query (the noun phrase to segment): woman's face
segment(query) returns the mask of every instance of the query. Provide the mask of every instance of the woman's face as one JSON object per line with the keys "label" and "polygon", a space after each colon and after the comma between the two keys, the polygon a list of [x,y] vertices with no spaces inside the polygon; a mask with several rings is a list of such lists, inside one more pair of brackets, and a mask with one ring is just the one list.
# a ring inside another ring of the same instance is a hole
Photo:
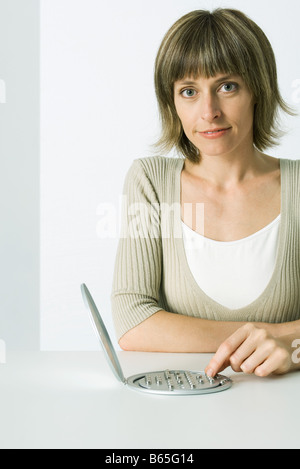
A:
{"label": "woman's face", "polygon": [[246,84],[240,76],[220,74],[214,77],[193,79],[187,78],[174,83],[174,100],[176,109],[187,138],[199,149],[201,156],[233,155],[247,148],[253,148],[253,133],[254,99]]}

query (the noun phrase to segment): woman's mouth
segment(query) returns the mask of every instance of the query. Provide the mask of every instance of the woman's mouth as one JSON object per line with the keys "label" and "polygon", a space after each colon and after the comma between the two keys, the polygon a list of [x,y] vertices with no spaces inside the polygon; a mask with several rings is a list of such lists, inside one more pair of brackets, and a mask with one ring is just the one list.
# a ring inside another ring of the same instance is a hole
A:
{"label": "woman's mouth", "polygon": [[215,129],[208,130],[201,132],[198,133],[205,138],[214,139],[219,138],[223,136],[228,133],[231,129],[231,127],[227,128],[217,129]]}

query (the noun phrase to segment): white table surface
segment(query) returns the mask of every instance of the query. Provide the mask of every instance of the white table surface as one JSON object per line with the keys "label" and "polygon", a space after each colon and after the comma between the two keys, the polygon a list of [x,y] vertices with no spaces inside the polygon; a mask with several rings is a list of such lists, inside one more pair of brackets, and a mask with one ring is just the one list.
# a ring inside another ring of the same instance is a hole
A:
{"label": "white table surface", "polygon": [[[262,378],[233,372],[229,367],[223,373],[232,378],[234,383],[230,389],[213,394],[189,396],[171,396],[153,395],[132,390],[116,380],[105,359],[103,352],[7,352],[6,364],[0,364],[0,449],[40,449],[68,449],[143,449],[262,448],[300,448],[300,372],[274,377]],[[211,354],[167,354],[118,352],[125,377],[141,372],[172,369],[204,370]]]}

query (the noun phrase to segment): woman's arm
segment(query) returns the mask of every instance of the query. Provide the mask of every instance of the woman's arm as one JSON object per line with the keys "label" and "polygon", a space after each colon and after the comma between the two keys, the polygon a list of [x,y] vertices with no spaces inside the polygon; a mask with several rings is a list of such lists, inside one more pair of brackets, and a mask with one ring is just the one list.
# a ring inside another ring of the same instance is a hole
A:
{"label": "woman's arm", "polygon": [[[130,330],[120,339],[119,344],[123,350],[132,351],[188,353],[214,353],[225,340],[247,322],[233,322],[208,320],[171,313],[161,310]],[[271,333],[274,333],[276,325],[264,323],[259,323],[257,327],[264,328]]]}
{"label": "woman's arm", "polygon": [[123,350],[154,352],[201,353],[216,352],[206,369],[206,373],[212,376],[230,366],[237,372],[242,371],[248,373],[253,373],[259,376],[267,376],[272,373],[286,373],[300,368],[300,320],[281,324],[257,323],[214,321],[180,315],[161,310],[129,331],[120,339],[119,344]]}

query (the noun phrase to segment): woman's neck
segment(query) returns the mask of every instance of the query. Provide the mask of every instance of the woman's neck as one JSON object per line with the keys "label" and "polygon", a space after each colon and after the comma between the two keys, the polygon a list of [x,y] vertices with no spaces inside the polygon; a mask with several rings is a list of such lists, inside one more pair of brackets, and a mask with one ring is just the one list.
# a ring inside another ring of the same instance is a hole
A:
{"label": "woman's neck", "polygon": [[278,159],[263,154],[254,148],[253,147],[253,152],[235,157],[228,155],[214,156],[206,155],[200,156],[200,163],[193,163],[186,158],[184,170],[195,178],[204,179],[213,186],[225,189],[237,186],[254,177],[271,171],[279,167],[279,163]]}

